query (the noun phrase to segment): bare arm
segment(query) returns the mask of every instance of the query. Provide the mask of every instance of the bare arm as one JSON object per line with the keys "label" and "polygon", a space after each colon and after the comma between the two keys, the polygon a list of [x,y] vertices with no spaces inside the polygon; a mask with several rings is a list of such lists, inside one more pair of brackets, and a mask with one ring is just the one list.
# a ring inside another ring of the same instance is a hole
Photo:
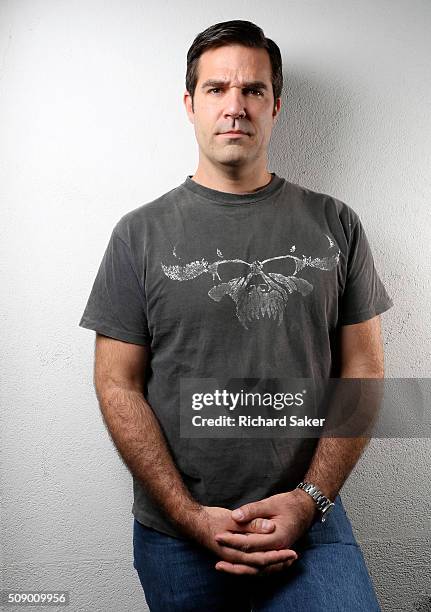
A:
{"label": "bare arm", "polygon": [[[295,489],[285,493],[277,494],[262,500],[245,504],[232,512],[232,516],[239,525],[264,517],[277,528],[270,535],[257,538],[227,531],[216,533],[216,540],[226,547],[242,550],[266,550],[290,547],[308,530],[312,523],[319,515],[315,502],[309,494],[300,489]],[[331,499],[335,497],[360,457],[370,438],[365,437],[351,438],[339,438],[321,437],[303,480],[312,482],[327,496]],[[376,316],[372,319],[361,323],[342,327],[341,332],[342,367],[341,378],[384,378],[383,353],[380,324],[380,317]],[[224,571],[234,573],[246,572],[243,566],[224,561],[216,565]],[[278,572],[292,562],[288,561],[274,564],[262,573]]]}
{"label": "bare arm", "polygon": [[[314,483],[328,497],[333,501],[362,454],[370,439],[366,437],[348,438],[341,438],[321,437],[310,465],[303,480]],[[341,341],[342,363],[341,378],[384,378],[384,360],[381,330],[380,315],[367,321],[352,325],[343,326],[341,330]],[[316,512],[315,501],[304,491],[297,489],[295,493],[303,498],[308,504],[312,513]]]}
{"label": "bare arm", "polygon": [[[246,504],[232,512],[232,516],[239,524],[261,517],[270,518],[270,523],[277,525],[274,533],[258,540],[249,535],[245,541],[244,535],[225,532],[216,534],[217,540],[225,545],[240,549],[247,545],[249,550],[276,548],[282,546],[292,546],[310,527],[314,519],[320,515],[313,498],[300,488],[285,493],[277,494],[263,500]],[[333,438],[328,437],[321,437],[303,480],[312,482],[328,497],[333,500],[357,462],[370,438],[365,437]],[[342,365],[341,378],[383,378],[384,372],[380,324],[380,317],[376,316],[372,319],[361,323],[342,327],[341,334]],[[235,571],[231,564],[223,563],[224,571]],[[282,563],[273,566],[270,571],[277,571],[283,567]],[[242,517],[237,514],[237,510],[241,511]],[[370,402],[373,411],[374,402]]]}
{"label": "bare arm", "polygon": [[97,334],[94,379],[97,395],[105,423],[116,447],[131,472],[142,482],[157,504],[183,533],[210,549],[222,559],[235,564],[244,563],[246,573],[258,573],[256,567],[262,567],[282,561],[292,563],[296,553],[289,549],[260,552],[246,552],[226,549],[215,541],[215,532],[225,529],[236,530],[243,532],[266,533],[272,530],[262,526],[261,520],[239,528],[231,517],[231,511],[220,507],[203,506],[194,499],[184,484],[171,456],[158,421],[143,394],[146,368],[149,357],[149,349],[144,346],[119,341]]}
{"label": "bare arm", "polygon": [[96,333],[94,381],[96,393],[104,420],[113,441],[124,461],[130,470],[144,485],[160,508],[166,513],[170,520],[180,528],[194,531],[194,523],[203,507],[193,498],[184,483],[174,463],[158,421],[143,394],[146,369],[150,354],[149,347],[123,342]]}

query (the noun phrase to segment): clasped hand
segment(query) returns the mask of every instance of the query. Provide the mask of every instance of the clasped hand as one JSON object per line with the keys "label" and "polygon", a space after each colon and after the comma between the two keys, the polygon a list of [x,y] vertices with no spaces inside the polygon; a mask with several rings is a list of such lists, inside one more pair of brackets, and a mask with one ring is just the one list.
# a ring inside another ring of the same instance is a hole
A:
{"label": "clasped hand", "polygon": [[304,498],[302,492],[294,491],[275,495],[259,501],[246,504],[233,511],[220,507],[204,506],[205,537],[200,541],[218,555],[221,559],[215,566],[217,570],[235,574],[261,575],[276,572],[288,567],[299,557],[291,547],[308,529],[313,522],[314,512],[314,503],[310,497],[311,505]]}

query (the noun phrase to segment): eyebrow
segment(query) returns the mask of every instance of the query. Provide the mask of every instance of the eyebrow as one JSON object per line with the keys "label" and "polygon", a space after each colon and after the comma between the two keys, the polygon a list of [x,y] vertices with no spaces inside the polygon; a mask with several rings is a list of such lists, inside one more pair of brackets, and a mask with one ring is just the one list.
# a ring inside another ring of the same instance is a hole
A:
{"label": "eyebrow", "polygon": [[[216,87],[225,86],[229,81],[209,79],[202,84],[201,89],[205,89],[207,87]],[[252,81],[243,83],[242,88],[253,88],[267,90],[267,86],[264,82],[260,81]]]}

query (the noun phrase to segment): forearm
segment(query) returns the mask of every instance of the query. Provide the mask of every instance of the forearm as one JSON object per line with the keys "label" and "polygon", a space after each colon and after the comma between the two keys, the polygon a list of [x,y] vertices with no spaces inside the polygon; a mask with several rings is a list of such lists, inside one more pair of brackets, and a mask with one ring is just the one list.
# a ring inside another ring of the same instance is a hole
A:
{"label": "forearm", "polygon": [[[370,440],[370,437],[341,437],[321,436],[309,467],[302,480],[315,484],[329,499],[334,500],[363,453]],[[346,367],[339,378],[383,378],[381,370],[375,370]],[[347,393],[343,391],[342,396],[345,402]],[[360,422],[365,421],[365,417],[361,416]],[[373,415],[369,415],[371,420]]]}
{"label": "forearm", "polygon": [[99,403],[106,426],[115,445],[124,461],[134,476],[142,482],[155,501],[167,515],[172,522],[181,528],[187,527],[193,529],[193,521],[203,507],[190,495],[175,465],[158,421],[151,408],[140,391],[119,386],[109,386],[109,388],[97,392]]}
{"label": "forearm", "polygon": [[329,499],[334,500],[337,495],[362,454],[370,439],[368,438],[341,438],[321,437],[311,463],[303,479],[305,481],[315,484]]}

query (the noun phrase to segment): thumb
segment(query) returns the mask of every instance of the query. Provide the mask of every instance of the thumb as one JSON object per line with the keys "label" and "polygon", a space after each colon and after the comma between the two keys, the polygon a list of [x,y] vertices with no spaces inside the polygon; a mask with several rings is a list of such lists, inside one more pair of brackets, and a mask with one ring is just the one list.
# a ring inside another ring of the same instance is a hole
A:
{"label": "thumb", "polygon": [[262,517],[269,516],[265,510],[265,506],[260,502],[251,502],[253,503],[246,504],[232,511],[232,517],[235,521],[242,522],[247,522],[256,518]]}

